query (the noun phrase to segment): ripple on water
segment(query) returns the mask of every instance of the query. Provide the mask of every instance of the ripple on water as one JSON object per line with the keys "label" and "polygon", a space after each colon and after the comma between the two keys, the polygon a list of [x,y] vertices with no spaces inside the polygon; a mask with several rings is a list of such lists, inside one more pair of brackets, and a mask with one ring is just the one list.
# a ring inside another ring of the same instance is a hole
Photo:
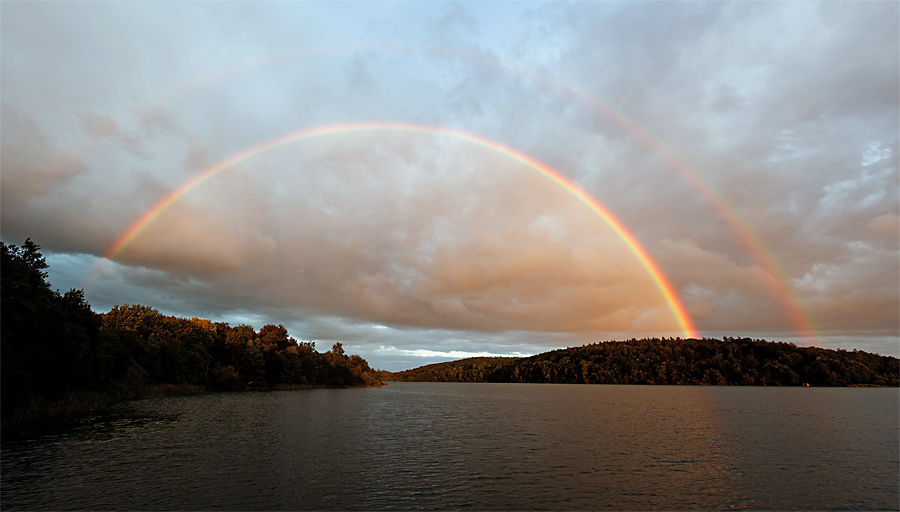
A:
{"label": "ripple on water", "polygon": [[562,510],[898,508],[898,390],[783,390],[732,388],[398,383],[382,388],[251,393],[214,393],[125,403],[103,415],[83,419],[64,433],[2,443],[2,507],[10,509],[209,509]]}

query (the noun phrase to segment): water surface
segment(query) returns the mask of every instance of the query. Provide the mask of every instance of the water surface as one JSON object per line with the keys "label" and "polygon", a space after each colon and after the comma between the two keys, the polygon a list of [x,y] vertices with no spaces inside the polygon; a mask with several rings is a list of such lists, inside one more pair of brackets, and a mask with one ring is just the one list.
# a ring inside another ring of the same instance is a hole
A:
{"label": "water surface", "polygon": [[121,403],[106,414],[85,419],[64,433],[3,442],[0,500],[3,509],[159,509],[502,510],[887,509],[900,509],[900,437],[897,389],[701,387],[511,384],[392,383],[388,387],[204,394]]}

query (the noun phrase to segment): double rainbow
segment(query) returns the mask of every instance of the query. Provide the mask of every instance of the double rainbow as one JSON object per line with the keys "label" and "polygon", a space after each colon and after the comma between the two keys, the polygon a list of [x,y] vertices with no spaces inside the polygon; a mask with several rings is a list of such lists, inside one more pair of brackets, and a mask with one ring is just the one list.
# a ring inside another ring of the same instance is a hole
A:
{"label": "double rainbow", "polygon": [[[328,46],[306,47],[274,53],[203,73],[159,95],[153,103],[168,103],[191,92],[237,75],[251,73],[260,68],[281,64],[287,61],[359,51],[361,47],[372,51],[383,51],[415,54],[435,58],[458,58],[511,73],[571,99],[598,115],[612,122],[661,158],[701,196],[727,225],[753,260],[772,277],[770,283],[773,291],[798,333],[814,341],[819,341],[814,319],[796,293],[787,274],[778,263],[771,249],[735,211],[733,207],[684,160],[648,130],[606,103],[549,75],[502,61],[492,54],[442,46],[415,46],[385,43],[364,45],[348,43]],[[166,196],[152,209],[146,213],[107,251],[107,255],[119,253],[130,241],[144,225],[151,222],[166,206],[208,177],[207,170]],[[567,184],[573,186],[580,193],[575,195],[613,227],[608,211],[605,217],[592,204],[598,204],[588,196],[582,199],[583,192],[555,172],[539,171],[574,194]],[[278,144],[263,143],[216,165],[233,165],[232,159],[240,160]],[[357,125],[338,125],[309,131],[307,136],[341,131],[339,127],[356,126],[374,130],[375,123],[364,123]],[[495,150],[502,145],[469,135],[467,140]],[[409,125],[394,125],[400,126],[450,135],[452,131]],[[105,263],[101,262],[85,283],[90,283]],[[524,155],[519,161],[532,160]],[[279,139],[294,139],[289,135]]]}
{"label": "double rainbow", "polygon": [[522,164],[545,177],[566,191],[585,205],[606,223],[626,245],[640,263],[663,297],[686,338],[698,338],[698,333],[681,299],[658,265],[631,232],[605,207],[556,170],[527,155],[495,141],[464,132],[447,128],[401,123],[351,123],[325,126],[291,133],[246,149],[208,168],[173,190],[138,218],[108,249],[86,283],[90,283],[109,261],[113,260],[149,225],[174,203],[212,177],[236,165],[269,150],[298,141],[339,134],[367,132],[405,132],[455,138],[497,153]]}

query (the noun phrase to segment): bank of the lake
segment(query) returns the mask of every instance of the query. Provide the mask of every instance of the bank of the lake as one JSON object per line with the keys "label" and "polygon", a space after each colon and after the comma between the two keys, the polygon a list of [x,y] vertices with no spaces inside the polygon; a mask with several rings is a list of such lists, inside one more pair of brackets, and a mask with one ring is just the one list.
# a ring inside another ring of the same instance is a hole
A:
{"label": "bank of the lake", "polygon": [[338,341],[327,352],[319,352],[314,343],[295,340],[283,325],[269,324],[257,329],[249,325],[164,315],[149,306],[130,304],[116,305],[108,313],[94,313],[82,289],[59,293],[47,280],[47,265],[38,245],[28,238],[22,246],[0,242],[0,316],[3,320],[0,339],[0,431],[6,436],[24,429],[54,427],[84,413],[118,401],[149,395],[231,390],[324,387],[374,386],[382,384],[376,373],[361,356],[346,354]]}

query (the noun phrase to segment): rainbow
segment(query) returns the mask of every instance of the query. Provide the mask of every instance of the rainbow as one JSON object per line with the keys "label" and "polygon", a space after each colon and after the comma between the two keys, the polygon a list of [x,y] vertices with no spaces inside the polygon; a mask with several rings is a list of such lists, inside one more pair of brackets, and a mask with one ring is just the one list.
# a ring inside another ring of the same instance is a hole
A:
{"label": "rainbow", "polygon": [[324,126],[291,133],[262,143],[240,152],[206,169],[167,194],[129,226],[109,248],[86,282],[87,285],[96,277],[107,263],[115,259],[147,226],[153,222],[167,209],[185,195],[215,175],[271,149],[297,141],[338,134],[376,131],[389,132],[408,132],[449,137],[464,141],[500,154],[522,164],[544,176],[580,201],[605,222],[626,245],[638,260],[662,295],[686,338],[699,338],[698,333],[684,305],[673,286],[646,250],[624,224],[600,203],[554,169],[525,154],[497,142],[465,132],[446,128],[402,123],[353,123]]}
{"label": "rainbow", "polygon": [[[791,322],[802,335],[821,344],[813,316],[805,307],[790,283],[789,277],[765,243],[718,193],[699,176],[688,163],[648,130],[607,104],[546,74],[500,61],[495,55],[445,46],[412,47],[405,45],[384,43],[375,45],[362,45],[367,49],[409,53],[430,56],[461,58],[485,66],[501,69],[540,84],[547,89],[571,98],[612,122],[662,158],[670,168],[680,175],[712,208],[728,226],[741,245],[761,268],[772,276],[771,287]],[[342,44],[325,47],[305,48],[285,51],[246,61],[230,67],[202,75],[170,94],[174,96],[182,94],[191,88],[199,88],[226,77],[288,60],[338,53],[360,49],[360,44]]]}

